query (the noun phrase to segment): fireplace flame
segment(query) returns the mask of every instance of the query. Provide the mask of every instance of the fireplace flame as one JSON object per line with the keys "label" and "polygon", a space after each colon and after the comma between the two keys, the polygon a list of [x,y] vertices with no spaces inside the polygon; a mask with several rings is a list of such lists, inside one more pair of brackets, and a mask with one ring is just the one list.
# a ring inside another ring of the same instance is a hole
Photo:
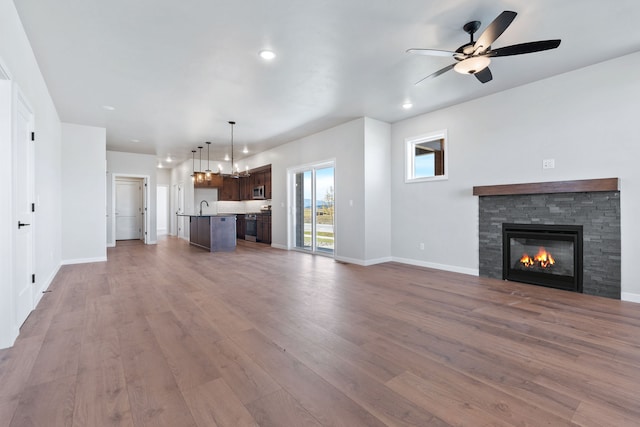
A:
{"label": "fireplace flame", "polygon": [[556,263],[551,254],[543,247],[540,247],[538,253],[532,258],[526,253],[521,257],[520,262],[524,267],[530,268],[536,266],[544,268],[548,268]]}

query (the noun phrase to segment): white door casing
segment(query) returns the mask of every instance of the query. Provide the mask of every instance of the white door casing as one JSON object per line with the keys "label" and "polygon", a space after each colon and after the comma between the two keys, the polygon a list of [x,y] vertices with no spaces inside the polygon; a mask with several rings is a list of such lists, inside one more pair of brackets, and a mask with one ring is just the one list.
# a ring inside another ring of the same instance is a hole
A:
{"label": "white door casing", "polygon": [[[185,197],[184,196],[184,186],[182,182],[177,185],[177,202],[178,200],[177,214],[183,214],[184,212]],[[184,239],[188,239],[187,238],[185,227],[185,217],[181,216],[177,216],[178,230],[178,236]]]}
{"label": "white door casing", "polygon": [[121,240],[142,239],[143,202],[142,191],[143,182],[139,179],[116,179],[116,204],[115,208],[116,224],[116,240]]}

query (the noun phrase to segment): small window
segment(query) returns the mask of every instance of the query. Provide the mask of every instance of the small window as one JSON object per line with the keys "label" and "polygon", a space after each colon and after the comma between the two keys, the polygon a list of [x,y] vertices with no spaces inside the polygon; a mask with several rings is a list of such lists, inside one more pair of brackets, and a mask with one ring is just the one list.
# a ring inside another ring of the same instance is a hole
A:
{"label": "small window", "polygon": [[445,155],[446,139],[446,130],[410,138],[405,139],[406,162],[405,167],[406,172],[405,177],[405,182],[419,182],[433,180],[440,180],[447,179],[447,156]]}

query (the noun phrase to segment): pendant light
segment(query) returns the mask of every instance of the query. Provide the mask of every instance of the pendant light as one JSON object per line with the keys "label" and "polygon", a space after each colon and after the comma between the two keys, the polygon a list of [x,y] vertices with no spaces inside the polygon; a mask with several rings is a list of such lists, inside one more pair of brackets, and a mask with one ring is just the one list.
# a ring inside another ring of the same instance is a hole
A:
{"label": "pendant light", "polygon": [[200,164],[199,171],[195,173],[197,183],[203,183],[204,181],[204,174],[202,171],[202,146],[199,146],[197,147],[199,150]]}
{"label": "pendant light", "polygon": [[206,142],[207,146],[207,168],[205,171],[205,177],[207,181],[211,181],[211,176],[212,172],[210,169],[209,151],[211,143],[212,142],[208,141]]}
{"label": "pendant light", "polygon": [[[237,166],[234,162],[234,125],[237,123],[234,121],[230,121],[228,122],[231,126],[231,172],[230,176],[235,178],[239,178],[240,176],[247,177],[251,175],[249,173],[247,169],[242,175],[240,175],[239,170]],[[235,166],[235,171],[234,169]]]}
{"label": "pendant light", "polygon": [[192,150],[192,173],[191,178],[192,176],[192,181],[195,181],[195,156],[196,150]]}

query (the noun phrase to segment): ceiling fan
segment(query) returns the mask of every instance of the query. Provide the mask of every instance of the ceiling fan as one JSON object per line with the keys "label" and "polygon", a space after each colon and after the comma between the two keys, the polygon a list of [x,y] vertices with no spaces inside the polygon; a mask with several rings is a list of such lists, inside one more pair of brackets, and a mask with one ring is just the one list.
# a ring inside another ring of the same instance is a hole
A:
{"label": "ceiling fan", "polygon": [[463,30],[470,35],[470,42],[461,46],[455,51],[450,51],[434,49],[413,48],[407,49],[408,53],[423,55],[453,57],[457,62],[447,66],[427,76],[416,83],[416,85],[424,81],[441,75],[452,69],[462,74],[473,74],[481,83],[486,83],[492,80],[492,73],[488,67],[493,57],[511,56],[548,50],[557,48],[562,43],[560,39],[529,42],[492,49],[491,44],[508,28],[518,13],[511,11],[503,11],[483,32],[475,42],[474,35],[480,27],[481,21],[471,21],[463,26]]}

